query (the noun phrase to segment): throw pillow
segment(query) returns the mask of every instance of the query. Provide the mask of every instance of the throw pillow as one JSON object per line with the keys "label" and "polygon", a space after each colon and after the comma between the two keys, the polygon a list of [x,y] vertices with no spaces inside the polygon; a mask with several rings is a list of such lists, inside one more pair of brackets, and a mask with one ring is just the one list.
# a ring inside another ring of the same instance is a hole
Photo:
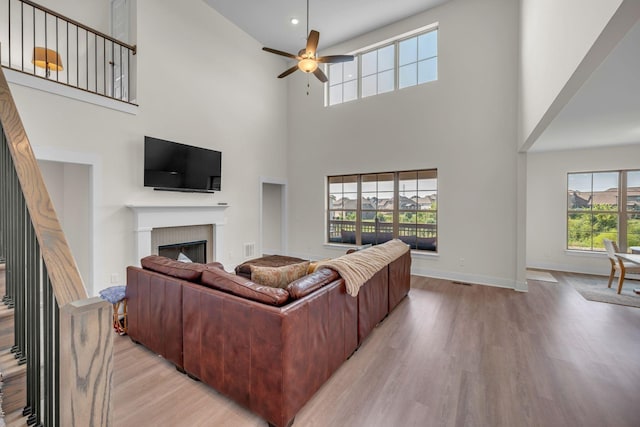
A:
{"label": "throw pillow", "polygon": [[285,288],[290,283],[306,275],[309,267],[309,261],[278,267],[264,267],[252,265],[251,268],[251,280],[256,283],[266,286],[278,288]]}

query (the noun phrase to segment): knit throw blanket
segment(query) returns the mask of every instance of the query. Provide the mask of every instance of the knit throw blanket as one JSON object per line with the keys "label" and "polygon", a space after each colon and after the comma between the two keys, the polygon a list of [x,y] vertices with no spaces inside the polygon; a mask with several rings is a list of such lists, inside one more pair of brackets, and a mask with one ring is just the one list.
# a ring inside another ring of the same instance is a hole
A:
{"label": "knit throw blanket", "polygon": [[371,278],[376,273],[384,267],[401,256],[409,250],[409,246],[397,238],[382,244],[374,246],[333,259],[323,261],[318,264],[318,268],[323,267],[327,267],[338,272],[345,281],[347,292],[352,296],[357,296],[361,286]]}

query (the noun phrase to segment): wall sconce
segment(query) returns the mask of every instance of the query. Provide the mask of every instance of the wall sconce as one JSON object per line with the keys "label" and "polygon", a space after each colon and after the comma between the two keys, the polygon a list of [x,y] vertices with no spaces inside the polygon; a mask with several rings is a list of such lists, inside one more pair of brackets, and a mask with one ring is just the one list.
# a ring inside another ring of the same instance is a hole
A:
{"label": "wall sconce", "polygon": [[49,49],[42,47],[35,47],[33,53],[33,57],[31,62],[36,66],[42,68],[46,68],[46,77],[49,78],[51,70],[58,72],[63,70],[62,60],[59,54],[55,50]]}

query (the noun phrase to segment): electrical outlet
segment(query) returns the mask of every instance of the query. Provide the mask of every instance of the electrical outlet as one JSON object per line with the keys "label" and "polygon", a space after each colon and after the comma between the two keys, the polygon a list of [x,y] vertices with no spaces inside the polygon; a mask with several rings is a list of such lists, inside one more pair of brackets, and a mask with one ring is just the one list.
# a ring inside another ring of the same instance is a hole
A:
{"label": "electrical outlet", "polygon": [[111,284],[115,284],[119,283],[119,277],[118,273],[112,273],[110,278]]}
{"label": "electrical outlet", "polygon": [[465,259],[461,257],[460,259],[459,257],[459,267],[464,268],[465,264]]}

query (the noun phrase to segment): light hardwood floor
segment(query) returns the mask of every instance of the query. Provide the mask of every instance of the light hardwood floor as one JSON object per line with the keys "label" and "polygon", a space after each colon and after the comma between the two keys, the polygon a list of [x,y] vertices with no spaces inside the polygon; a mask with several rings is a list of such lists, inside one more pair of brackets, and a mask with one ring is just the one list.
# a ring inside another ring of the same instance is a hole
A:
{"label": "light hardwood floor", "polygon": [[[478,285],[468,286],[446,281],[413,276],[409,297],[404,300],[315,395],[297,415],[294,426],[304,427],[347,426],[351,427],[424,426],[616,426],[640,426],[640,309],[586,301],[565,281],[566,273],[553,273],[560,283],[529,281],[529,293]],[[124,337],[115,337],[114,403],[115,427],[164,426],[267,426],[265,422],[212,389],[177,372],[172,365]]]}

